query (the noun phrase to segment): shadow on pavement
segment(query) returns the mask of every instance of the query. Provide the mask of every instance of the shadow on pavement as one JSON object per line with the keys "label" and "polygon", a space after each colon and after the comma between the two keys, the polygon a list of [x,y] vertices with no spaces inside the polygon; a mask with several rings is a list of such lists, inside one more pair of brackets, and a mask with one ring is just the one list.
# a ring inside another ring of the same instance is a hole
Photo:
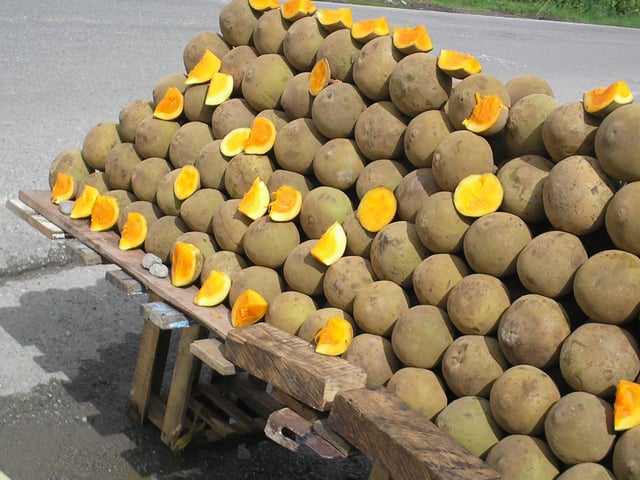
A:
{"label": "shadow on pavement", "polygon": [[[214,444],[174,454],[160,440],[160,432],[152,424],[136,425],[126,416],[126,407],[142,323],[138,307],[147,297],[127,298],[102,278],[96,284],[82,288],[48,288],[38,291],[26,291],[20,297],[20,306],[0,308],[0,329],[17,344],[12,349],[30,351],[32,358],[9,358],[15,379],[30,377],[38,368],[40,377],[47,379],[25,393],[6,394],[6,386],[0,388],[0,468],[14,480],[63,479],[155,479],[188,478],[195,480],[209,478],[242,479],[367,479],[371,464],[362,454],[341,461],[325,461],[313,453],[293,453],[262,437],[243,443]],[[61,280],[78,270],[60,271]]]}

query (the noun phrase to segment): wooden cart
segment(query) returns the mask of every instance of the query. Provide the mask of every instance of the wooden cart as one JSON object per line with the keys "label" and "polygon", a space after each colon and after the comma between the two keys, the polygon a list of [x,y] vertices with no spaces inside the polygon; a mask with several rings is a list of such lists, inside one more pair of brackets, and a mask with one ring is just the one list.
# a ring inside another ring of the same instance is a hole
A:
{"label": "wooden cart", "polygon": [[[232,328],[227,307],[201,307],[192,303],[197,287],[177,288],[166,278],[156,278],[141,266],[142,250],[122,251],[118,248],[119,237],[114,231],[91,232],[87,221],[72,220],[50,202],[50,191],[21,191],[18,198],[7,201],[7,207],[49,238],[63,240],[88,264],[102,262],[118,265],[119,270],[109,270],[106,279],[127,294],[148,293],[148,302],[140,306],[144,322],[127,408],[132,420],[139,423],[150,421],[159,428],[163,443],[177,452],[198,437],[211,441],[262,434],[288,449],[298,451],[302,445],[326,458],[345,457],[357,449],[374,461],[370,479],[416,480],[421,479],[497,479],[501,476],[385,388],[366,389],[366,372],[341,358],[317,355],[307,342],[263,322],[239,329]],[[170,379],[166,380],[169,345],[172,334],[179,337]],[[200,373],[203,364],[211,370],[209,379]]]}

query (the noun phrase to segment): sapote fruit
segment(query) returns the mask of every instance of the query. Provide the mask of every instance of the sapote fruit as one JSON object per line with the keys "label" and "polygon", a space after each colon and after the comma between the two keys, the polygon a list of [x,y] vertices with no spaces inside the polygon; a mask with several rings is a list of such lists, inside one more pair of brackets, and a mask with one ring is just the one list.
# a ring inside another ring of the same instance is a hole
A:
{"label": "sapote fruit", "polygon": [[408,296],[402,287],[389,280],[375,280],[365,284],[358,288],[354,295],[352,313],[355,321],[362,331],[383,336],[390,335],[398,318],[408,310],[410,305]]}
{"label": "sapote fruit", "polygon": [[427,256],[428,252],[420,241],[414,224],[406,221],[393,221],[378,231],[371,244],[370,258],[374,271],[379,279],[391,280],[401,286],[407,288],[411,286],[412,274],[417,265]]}
{"label": "sapote fruit", "polygon": [[505,433],[500,427],[492,416],[488,399],[479,396],[467,395],[453,400],[436,416],[435,423],[440,429],[448,434],[471,453],[481,458],[485,458],[490,449],[504,437]]}
{"label": "sapote fruit", "polygon": [[387,387],[410,406],[428,419],[433,420],[446,406],[448,401],[444,386],[439,378],[433,371],[426,369],[411,367],[405,367],[396,371],[389,381]]}
{"label": "sapote fruit", "polygon": [[270,324],[282,330],[295,335],[302,324],[308,316],[317,310],[317,305],[312,297],[303,293],[294,291],[284,291],[273,298],[266,312],[265,321]]}
{"label": "sapote fruit", "polygon": [[[456,334],[448,315],[444,309],[429,305],[416,305],[403,310],[392,324],[391,340],[394,352],[403,365],[431,369],[438,367],[445,351],[454,339]],[[377,301],[384,304],[384,298]]]}
{"label": "sapote fruit", "polygon": [[368,333],[361,333],[354,337],[348,349],[344,354],[344,358],[351,363],[362,368],[367,374],[366,387],[372,387],[381,386],[385,384],[400,367],[400,363],[395,355],[390,341],[386,338],[381,336]]}
{"label": "sapote fruit", "polygon": [[457,397],[472,396],[478,396],[488,399],[493,383],[506,370],[511,366],[502,353],[498,342],[494,337],[482,335],[463,335],[454,339],[445,350],[441,363],[443,377],[447,385]]}

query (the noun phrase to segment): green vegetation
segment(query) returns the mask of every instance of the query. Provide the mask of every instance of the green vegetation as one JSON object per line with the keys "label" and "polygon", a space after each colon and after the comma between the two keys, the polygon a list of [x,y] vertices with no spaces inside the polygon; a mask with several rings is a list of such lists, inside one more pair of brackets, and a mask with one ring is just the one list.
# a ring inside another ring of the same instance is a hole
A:
{"label": "green vegetation", "polygon": [[415,0],[408,2],[408,6],[415,8],[434,8],[448,9],[463,12],[510,15],[531,18],[550,19],[584,23],[640,28],[640,0]]}

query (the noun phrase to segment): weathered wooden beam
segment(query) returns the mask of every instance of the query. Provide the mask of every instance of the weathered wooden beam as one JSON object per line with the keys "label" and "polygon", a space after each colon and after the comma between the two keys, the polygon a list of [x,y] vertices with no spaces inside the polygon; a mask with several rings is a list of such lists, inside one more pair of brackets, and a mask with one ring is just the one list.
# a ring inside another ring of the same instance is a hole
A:
{"label": "weathered wooden beam", "polygon": [[340,392],[336,397],[329,416],[329,423],[335,431],[388,472],[394,480],[498,480],[501,476],[480,459],[461,446],[451,437],[426,418],[413,409],[388,389],[382,387],[375,389],[363,389]]}
{"label": "weathered wooden beam", "polygon": [[219,374],[224,376],[237,374],[237,370],[234,364],[224,357],[223,351],[224,347],[224,344],[218,340],[213,338],[208,338],[194,341],[190,347],[190,352]]}
{"label": "weathered wooden beam", "polygon": [[284,391],[300,401],[320,411],[325,411],[329,409],[337,393],[344,390],[364,387],[366,380],[366,372],[341,358],[316,354],[309,343],[300,338],[285,332],[267,323],[261,323],[231,330],[226,338],[224,354],[233,363],[244,370]]}

